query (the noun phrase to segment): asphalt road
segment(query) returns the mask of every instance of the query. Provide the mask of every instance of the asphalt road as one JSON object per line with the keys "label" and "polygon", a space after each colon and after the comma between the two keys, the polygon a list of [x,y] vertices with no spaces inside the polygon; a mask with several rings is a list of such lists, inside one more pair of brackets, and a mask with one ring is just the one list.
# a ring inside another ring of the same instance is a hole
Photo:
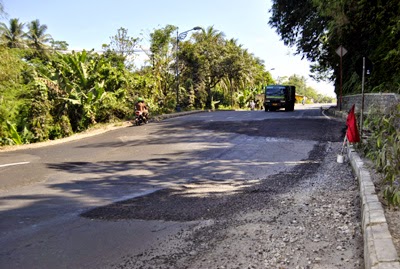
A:
{"label": "asphalt road", "polygon": [[174,206],[163,208],[159,213],[155,207],[148,211],[144,203],[141,208],[128,214],[111,212],[109,206],[122,207],[118,202],[145,195],[150,196],[166,190],[178,192],[185,188],[185,196],[206,198],[215,193],[229,196],[270,176],[288,171],[297,165],[312,163],[309,159],[310,152],[321,142],[337,142],[341,140],[343,123],[337,122],[322,115],[319,107],[300,106],[293,112],[235,111],[207,112],[174,118],[137,127],[122,128],[94,136],[49,146],[14,151],[0,152],[0,268],[110,268],[119,265],[124,257],[138,255],[165,240],[184,231],[210,224],[206,209],[182,208],[190,213],[180,214],[174,211]]}

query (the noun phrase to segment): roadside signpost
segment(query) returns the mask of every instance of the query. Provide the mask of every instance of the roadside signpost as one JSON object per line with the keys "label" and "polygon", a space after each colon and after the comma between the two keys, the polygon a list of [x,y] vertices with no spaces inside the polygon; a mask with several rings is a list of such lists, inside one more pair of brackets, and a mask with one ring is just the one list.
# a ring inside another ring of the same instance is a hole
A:
{"label": "roadside signpost", "polygon": [[361,106],[360,125],[360,137],[362,137],[363,129],[363,122],[364,102],[364,90],[365,80],[365,76],[370,76],[372,72],[373,66],[371,60],[366,57],[363,57],[356,61],[356,71],[358,75],[362,78],[362,99]]}
{"label": "roadside signpost", "polygon": [[339,105],[339,109],[341,112],[342,108],[342,79],[343,75],[342,66],[342,58],[347,52],[347,50],[341,45],[336,49],[336,53],[340,56],[340,90]]}

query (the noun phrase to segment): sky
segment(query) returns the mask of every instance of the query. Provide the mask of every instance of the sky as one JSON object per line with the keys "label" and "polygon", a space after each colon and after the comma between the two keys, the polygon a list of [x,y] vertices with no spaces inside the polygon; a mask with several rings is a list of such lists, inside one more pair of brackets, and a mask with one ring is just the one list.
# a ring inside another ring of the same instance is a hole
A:
{"label": "sky", "polygon": [[[20,22],[28,23],[33,20],[39,19],[41,24],[46,24],[48,28],[47,33],[51,35],[55,40],[68,42],[70,50],[94,49],[100,51],[103,44],[110,44],[110,36],[114,36],[121,27],[128,29],[128,35],[132,37],[143,37],[143,45],[145,46],[151,32],[155,29],[162,28],[169,24],[178,26],[180,32],[199,26],[205,29],[211,26],[215,29],[224,33],[227,39],[234,39],[256,57],[262,59],[267,70],[269,70],[275,80],[295,74],[306,77],[307,84],[322,94],[335,97],[334,88],[332,84],[314,81],[309,75],[309,68],[310,62],[298,55],[294,55],[294,49],[285,46],[276,32],[268,24],[272,4],[270,0],[203,0],[197,1],[183,0],[67,0],[1,0],[8,18],[19,18]],[[145,54],[143,53],[137,57],[142,60]],[[0,20],[7,23],[7,19]]]}

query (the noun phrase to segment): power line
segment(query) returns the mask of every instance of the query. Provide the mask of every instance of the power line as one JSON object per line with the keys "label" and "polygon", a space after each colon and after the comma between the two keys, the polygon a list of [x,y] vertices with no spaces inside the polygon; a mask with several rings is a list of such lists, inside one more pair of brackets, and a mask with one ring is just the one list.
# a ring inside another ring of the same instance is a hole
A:
{"label": "power line", "polygon": [[[90,49],[66,49],[68,50],[57,49],[49,47],[39,49],[28,47],[24,47],[20,48],[9,48],[11,49],[30,50],[39,51],[37,50],[46,51],[51,51],[63,53],[82,52],[84,51],[98,53],[104,53],[108,51],[109,50],[95,50],[94,48]],[[144,53],[148,54],[146,53],[152,52],[148,49],[135,49],[131,50],[110,50],[110,51],[118,53],[121,53],[132,52],[136,54]]]}

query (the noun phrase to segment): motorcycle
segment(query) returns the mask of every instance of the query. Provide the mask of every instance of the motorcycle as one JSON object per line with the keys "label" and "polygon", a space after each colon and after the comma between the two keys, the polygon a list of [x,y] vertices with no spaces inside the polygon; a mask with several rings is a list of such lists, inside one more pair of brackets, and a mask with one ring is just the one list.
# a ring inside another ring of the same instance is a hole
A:
{"label": "motorcycle", "polygon": [[143,116],[143,112],[139,111],[135,111],[135,124],[136,126],[140,126],[141,124],[145,124],[149,121],[148,120],[144,114]]}

